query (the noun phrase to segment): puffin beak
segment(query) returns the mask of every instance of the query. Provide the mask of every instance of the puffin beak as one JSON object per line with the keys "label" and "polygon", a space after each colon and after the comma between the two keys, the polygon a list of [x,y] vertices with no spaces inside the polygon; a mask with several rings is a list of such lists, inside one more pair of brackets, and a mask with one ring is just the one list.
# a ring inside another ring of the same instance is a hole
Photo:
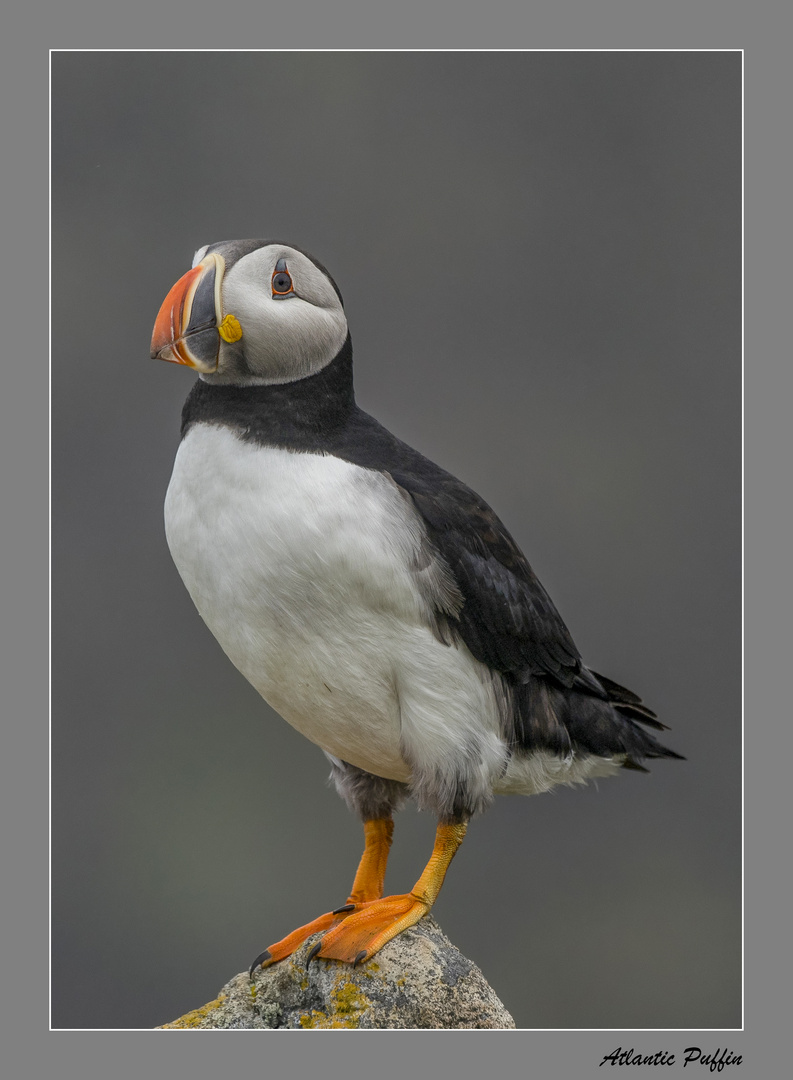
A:
{"label": "puffin beak", "polygon": [[221,256],[213,253],[205,257],[200,263],[185,274],[169,291],[156,318],[151,345],[151,357],[191,367],[201,372],[211,373],[217,370],[221,336],[218,326],[221,317],[221,297],[220,290],[225,264]]}

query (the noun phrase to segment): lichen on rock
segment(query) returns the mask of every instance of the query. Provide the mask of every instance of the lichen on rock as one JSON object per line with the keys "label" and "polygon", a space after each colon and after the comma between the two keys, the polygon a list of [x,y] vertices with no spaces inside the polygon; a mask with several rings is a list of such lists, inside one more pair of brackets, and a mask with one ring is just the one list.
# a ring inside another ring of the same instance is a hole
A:
{"label": "lichen on rock", "polygon": [[434,1028],[514,1028],[514,1021],[476,966],[453,946],[430,914],[387,944],[371,961],[354,968],[339,961],[315,959],[307,964],[307,955],[321,935],[310,938],[291,957],[263,971],[256,971],[253,982],[245,972],[229,981],[215,1000],[162,1027],[167,1029],[230,1028],[355,1029]]}

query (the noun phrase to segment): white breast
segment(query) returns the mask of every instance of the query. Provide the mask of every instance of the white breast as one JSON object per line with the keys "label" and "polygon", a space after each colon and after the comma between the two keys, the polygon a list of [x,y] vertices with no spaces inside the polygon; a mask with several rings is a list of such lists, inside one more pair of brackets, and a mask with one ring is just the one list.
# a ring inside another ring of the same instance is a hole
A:
{"label": "white breast", "polygon": [[502,761],[496,701],[490,684],[466,649],[448,648],[435,639],[414,571],[423,528],[398,487],[385,475],[332,457],[265,448],[244,442],[221,426],[195,425],[179,448],[165,504],[166,533],[173,558],[198,610],[233,663],[287,721],[326,751],[369,771],[397,780],[410,780],[411,771],[404,757],[450,762],[458,746],[485,738],[493,769]]}

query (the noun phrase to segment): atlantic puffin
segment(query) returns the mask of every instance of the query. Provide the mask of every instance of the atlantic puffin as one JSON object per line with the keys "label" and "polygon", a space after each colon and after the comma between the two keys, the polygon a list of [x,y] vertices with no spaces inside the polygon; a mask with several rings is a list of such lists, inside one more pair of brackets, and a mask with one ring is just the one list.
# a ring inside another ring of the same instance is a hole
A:
{"label": "atlantic puffin", "polygon": [[[268,966],[287,957],[311,935],[325,931],[309,955],[361,964],[430,910],[472,817],[485,810],[497,794],[534,794],[641,766],[643,758],[680,758],[646,730],[666,728],[635,693],[587,668],[553,603],[518,546],[489,505],[466,485],[394,436],[357,406],[354,395],[351,339],[340,290],[323,264],[298,247],[264,239],[213,243],[197,250],[190,270],[170,289],[156,318],[150,355],[199,372],[183,408],[180,443],[165,501],[165,529],[172,557],[198,611],[234,665],[283,718],[325,752],[338,793],[363,822],[365,847],[347,902],[266,948],[250,967]],[[410,893],[382,897],[395,812],[409,796],[437,818],[436,842],[426,867]]]}

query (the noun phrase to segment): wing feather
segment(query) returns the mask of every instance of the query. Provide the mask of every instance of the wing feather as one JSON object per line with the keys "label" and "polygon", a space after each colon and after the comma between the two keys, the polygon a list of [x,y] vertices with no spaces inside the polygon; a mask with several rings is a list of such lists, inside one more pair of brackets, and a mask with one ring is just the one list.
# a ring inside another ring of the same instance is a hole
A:
{"label": "wing feather", "polygon": [[411,497],[428,530],[429,538],[451,571],[463,598],[457,626],[461,638],[476,658],[520,682],[535,674],[550,677],[565,687],[572,687],[583,667],[581,657],[559,613],[520,549],[491,508],[461,482],[445,473],[431,487],[419,474],[392,472],[393,478]]}

